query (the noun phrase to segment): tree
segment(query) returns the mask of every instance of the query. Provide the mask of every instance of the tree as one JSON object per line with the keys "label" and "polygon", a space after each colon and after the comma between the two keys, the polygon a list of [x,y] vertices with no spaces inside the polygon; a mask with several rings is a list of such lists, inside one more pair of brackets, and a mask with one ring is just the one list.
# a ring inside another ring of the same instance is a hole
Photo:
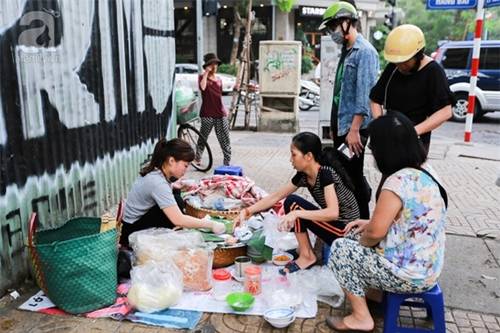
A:
{"label": "tree", "polygon": [[[414,24],[420,27],[425,34],[426,42],[426,49],[432,52],[438,47],[438,41],[443,40],[463,40],[467,38],[469,34],[473,33],[475,28],[475,10],[426,10],[426,0],[398,0],[397,5],[404,11],[405,15],[404,19],[399,22],[400,24],[407,23]],[[484,30],[488,32],[488,39],[500,39],[500,24],[499,20],[500,12],[500,7],[494,7],[486,10]]]}
{"label": "tree", "polygon": [[244,26],[245,28],[248,13],[247,12],[248,0],[240,0],[234,8],[234,18],[233,27],[234,25],[232,52],[231,50],[230,63],[231,65],[235,65],[237,59],[240,42],[241,31]]}

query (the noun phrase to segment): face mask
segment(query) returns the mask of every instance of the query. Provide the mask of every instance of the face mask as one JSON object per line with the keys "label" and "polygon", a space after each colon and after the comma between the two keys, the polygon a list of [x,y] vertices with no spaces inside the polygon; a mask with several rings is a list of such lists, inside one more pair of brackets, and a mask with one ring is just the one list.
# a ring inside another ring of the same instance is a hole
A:
{"label": "face mask", "polygon": [[334,43],[341,45],[345,42],[345,39],[343,33],[339,31],[330,31],[330,36]]}

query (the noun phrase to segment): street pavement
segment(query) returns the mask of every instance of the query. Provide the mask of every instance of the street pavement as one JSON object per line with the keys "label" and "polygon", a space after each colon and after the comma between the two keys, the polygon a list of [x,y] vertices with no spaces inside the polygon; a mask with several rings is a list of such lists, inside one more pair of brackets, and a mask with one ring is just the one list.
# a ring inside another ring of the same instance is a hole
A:
{"label": "street pavement", "polygon": [[[499,208],[500,188],[495,183],[499,174],[500,159],[498,145],[484,144],[465,145],[436,131],[432,142],[429,161],[439,174],[444,186],[448,190],[449,202],[447,225],[446,260],[440,283],[445,295],[447,332],[500,332],[500,212]],[[268,192],[272,192],[288,181],[295,174],[289,161],[289,145],[293,135],[289,133],[268,133],[245,131],[231,131],[231,143],[233,154],[232,163],[243,167],[245,174]],[[22,298],[12,302],[7,296],[0,302],[0,331],[13,332],[167,332],[174,331],[125,322],[119,322],[108,319],[93,320],[71,316],[65,317],[44,315],[20,311],[15,309],[23,300],[34,293],[34,287],[26,285],[20,289]],[[332,314],[343,315],[349,312],[349,304],[344,304],[339,310],[320,303],[317,317],[313,319],[297,320],[285,330],[275,330],[260,317],[213,314],[205,314],[194,332],[331,332],[325,324],[325,316]],[[403,326],[431,326],[423,311],[403,307],[400,313],[400,320]],[[372,187],[376,187],[381,177],[368,150],[365,165],[367,178]],[[301,130],[317,132],[317,112],[300,112]],[[212,132],[209,142],[213,152],[216,166],[222,164],[222,153]],[[383,319],[379,309],[373,308],[377,327],[375,332],[382,332]],[[199,178],[206,174],[189,170],[188,177]]]}

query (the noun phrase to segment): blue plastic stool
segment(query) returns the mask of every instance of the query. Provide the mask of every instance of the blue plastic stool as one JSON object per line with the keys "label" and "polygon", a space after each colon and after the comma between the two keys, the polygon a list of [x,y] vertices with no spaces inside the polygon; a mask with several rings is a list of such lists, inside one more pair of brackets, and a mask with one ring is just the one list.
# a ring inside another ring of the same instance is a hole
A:
{"label": "blue plastic stool", "polygon": [[322,251],[322,257],[323,265],[327,265],[329,259],[331,246],[327,245],[328,244],[323,244]]}
{"label": "blue plastic stool", "polygon": [[[446,332],[444,310],[444,299],[439,284],[438,284],[427,292],[412,294],[399,294],[386,292],[384,296],[384,333],[418,333],[431,332],[442,333]],[[402,328],[398,326],[398,321],[400,306],[403,305],[420,308],[426,308],[428,318],[432,318],[434,323],[434,329],[432,330],[420,328]],[[424,302],[405,301],[410,298],[415,298],[423,300]]]}
{"label": "blue plastic stool", "polygon": [[243,176],[243,171],[242,167],[238,166],[227,166],[223,165],[216,168],[215,167],[214,174],[215,175],[226,175]]}

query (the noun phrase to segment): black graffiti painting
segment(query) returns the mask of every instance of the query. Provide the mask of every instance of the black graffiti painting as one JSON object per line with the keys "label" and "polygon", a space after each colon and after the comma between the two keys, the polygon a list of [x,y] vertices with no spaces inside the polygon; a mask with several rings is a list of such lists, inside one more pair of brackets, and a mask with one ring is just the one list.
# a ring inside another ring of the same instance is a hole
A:
{"label": "black graffiti painting", "polygon": [[[84,6],[82,2],[67,0],[32,0],[26,2],[20,13],[11,13],[15,20],[8,26],[0,27],[0,196],[4,195],[8,186],[14,184],[22,188],[29,176],[39,176],[45,173],[51,174],[61,166],[68,168],[75,162],[92,162],[101,157],[161,136],[165,135],[172,109],[172,94],[169,90],[165,103],[156,102],[148,76],[157,75],[155,65],[165,60],[160,53],[146,52],[145,41],[148,37],[154,44],[174,37],[173,31],[160,27],[148,26],[145,17],[158,13],[144,14],[141,1],[94,1]],[[163,80],[173,82],[173,76],[167,76]]]}

